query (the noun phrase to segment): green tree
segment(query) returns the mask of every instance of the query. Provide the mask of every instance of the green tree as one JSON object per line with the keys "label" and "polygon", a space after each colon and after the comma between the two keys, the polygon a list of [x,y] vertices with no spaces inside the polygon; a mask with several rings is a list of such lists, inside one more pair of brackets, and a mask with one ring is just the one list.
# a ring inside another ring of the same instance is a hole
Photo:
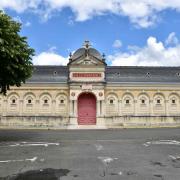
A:
{"label": "green tree", "polygon": [[25,37],[20,36],[21,24],[15,21],[9,16],[2,11],[0,11],[0,93],[6,95],[7,90],[9,90],[11,86],[15,86],[19,87],[23,83],[25,83],[25,80],[31,76],[33,70],[32,57],[34,54],[34,49],[30,48],[27,42],[27,38]]}

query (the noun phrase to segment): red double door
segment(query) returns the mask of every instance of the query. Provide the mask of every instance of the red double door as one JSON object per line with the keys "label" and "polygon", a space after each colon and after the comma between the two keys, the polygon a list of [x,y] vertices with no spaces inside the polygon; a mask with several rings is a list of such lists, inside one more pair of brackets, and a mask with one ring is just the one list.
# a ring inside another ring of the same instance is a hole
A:
{"label": "red double door", "polygon": [[84,93],[80,95],[78,99],[78,124],[81,125],[92,125],[96,124],[96,99],[94,95],[90,93]]}

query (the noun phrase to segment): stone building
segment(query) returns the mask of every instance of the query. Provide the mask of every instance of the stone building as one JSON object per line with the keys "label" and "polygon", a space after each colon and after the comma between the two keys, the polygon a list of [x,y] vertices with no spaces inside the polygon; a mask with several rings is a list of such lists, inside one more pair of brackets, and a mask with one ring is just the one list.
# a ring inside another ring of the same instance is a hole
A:
{"label": "stone building", "polygon": [[0,128],[79,128],[107,128],[130,127],[145,127],[180,126],[180,67],[155,67],[107,66],[104,55],[102,55],[95,49],[91,47],[87,40],[83,47],[74,52],[70,57],[67,66],[34,66],[34,71],[32,76],[22,87],[12,87],[6,96],[0,96]]}

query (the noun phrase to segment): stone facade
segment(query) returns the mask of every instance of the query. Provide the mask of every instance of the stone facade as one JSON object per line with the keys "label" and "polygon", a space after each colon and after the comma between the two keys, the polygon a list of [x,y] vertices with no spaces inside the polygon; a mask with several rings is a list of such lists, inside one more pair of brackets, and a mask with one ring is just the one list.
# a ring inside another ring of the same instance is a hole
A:
{"label": "stone facade", "polygon": [[[85,46],[77,50],[70,58],[69,63],[66,67],[60,66],[35,66],[33,76],[22,87],[11,87],[6,96],[0,96],[0,128],[52,128],[56,129],[73,128],[108,128],[131,127],[175,127],[180,126],[180,80],[179,76],[180,68],[144,67],[110,67],[106,65],[104,57],[100,55],[98,51],[90,47],[87,41]],[[79,115],[78,102],[80,95],[84,93],[90,93],[94,95],[96,99],[96,123],[91,125],[86,124],[80,125],[78,122]]]}

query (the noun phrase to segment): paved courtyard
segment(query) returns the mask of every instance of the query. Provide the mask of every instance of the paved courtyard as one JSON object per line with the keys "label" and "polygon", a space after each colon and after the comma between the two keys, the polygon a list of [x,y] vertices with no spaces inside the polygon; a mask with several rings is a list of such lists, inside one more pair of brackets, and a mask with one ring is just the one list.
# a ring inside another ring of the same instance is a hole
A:
{"label": "paved courtyard", "polygon": [[67,131],[37,130],[0,130],[0,180],[180,180],[180,129],[170,129],[129,129],[107,130],[71,130]]}

